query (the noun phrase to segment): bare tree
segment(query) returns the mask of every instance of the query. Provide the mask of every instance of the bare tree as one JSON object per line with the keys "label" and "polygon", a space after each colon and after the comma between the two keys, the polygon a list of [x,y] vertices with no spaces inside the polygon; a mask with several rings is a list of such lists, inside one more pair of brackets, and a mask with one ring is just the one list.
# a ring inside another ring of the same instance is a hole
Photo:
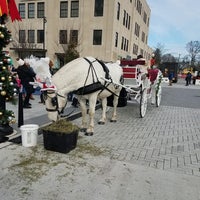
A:
{"label": "bare tree", "polygon": [[195,66],[195,64],[197,56],[200,52],[200,41],[191,41],[186,44],[186,49],[189,54],[189,55],[191,59],[191,66]]}

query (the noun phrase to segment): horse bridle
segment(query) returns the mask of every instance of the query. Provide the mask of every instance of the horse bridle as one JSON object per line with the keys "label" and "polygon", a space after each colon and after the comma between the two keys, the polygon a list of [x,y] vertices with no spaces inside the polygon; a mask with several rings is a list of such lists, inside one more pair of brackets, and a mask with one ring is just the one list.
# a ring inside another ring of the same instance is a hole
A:
{"label": "horse bridle", "polygon": [[[58,103],[58,97],[66,98],[66,97],[59,94],[55,91],[50,91],[46,90],[48,91],[44,91],[44,100],[48,100],[46,99],[49,98],[51,99],[51,104],[56,108],[52,109],[46,107],[46,110],[49,112],[58,112],[59,115],[63,113],[65,108],[67,104],[67,100],[63,108],[62,107],[60,111]],[[55,95],[54,97],[50,97],[49,94],[55,94]]]}

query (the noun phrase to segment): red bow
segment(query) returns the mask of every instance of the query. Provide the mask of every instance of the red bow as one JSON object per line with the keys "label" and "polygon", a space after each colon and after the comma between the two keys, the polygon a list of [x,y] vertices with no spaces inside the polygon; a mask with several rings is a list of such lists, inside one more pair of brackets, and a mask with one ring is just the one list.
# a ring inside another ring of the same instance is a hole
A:
{"label": "red bow", "polygon": [[21,21],[21,18],[16,5],[15,0],[1,0],[0,3],[0,16],[4,15],[2,14],[10,15],[12,21],[16,20],[20,21],[19,20]]}

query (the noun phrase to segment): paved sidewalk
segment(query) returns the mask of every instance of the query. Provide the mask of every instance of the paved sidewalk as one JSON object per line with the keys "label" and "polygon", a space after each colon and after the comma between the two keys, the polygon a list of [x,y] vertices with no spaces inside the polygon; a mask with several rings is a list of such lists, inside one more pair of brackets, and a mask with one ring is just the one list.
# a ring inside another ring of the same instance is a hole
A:
{"label": "paved sidewalk", "polygon": [[[190,107],[185,107],[178,104],[172,106],[167,102],[167,95],[177,99],[177,101],[182,102],[176,95],[180,89],[182,93],[190,90],[198,94],[200,87],[191,85],[185,88],[183,81],[171,87],[166,84],[163,85],[163,97],[166,97],[159,108],[149,105],[146,116],[142,120],[139,116],[138,104],[134,102],[129,102],[127,106],[122,108],[118,108],[118,122],[113,124],[109,122],[111,114],[111,108],[107,111],[108,117],[108,122],[104,125],[98,125],[97,123],[100,116],[100,109],[96,111],[95,120],[95,134],[91,137],[87,137],[80,133],[78,140],[77,148],[67,154],[58,153],[45,150],[43,146],[43,140],[42,135],[38,135],[38,145],[33,148],[26,148],[19,144],[8,143],[0,149],[0,163],[1,168],[0,181],[1,200],[11,200],[22,199],[33,200],[37,199],[42,200],[75,200],[79,199],[84,200],[88,199],[97,200],[162,200],[200,200],[200,128],[199,124],[200,108],[196,103],[196,108]],[[34,109],[32,109],[24,115],[27,120],[33,116]],[[40,110],[44,109],[43,105],[38,105],[36,115]],[[81,122],[81,118],[72,121],[79,125]],[[198,104],[198,95],[190,97],[197,99]],[[44,115],[45,111],[39,112]]]}

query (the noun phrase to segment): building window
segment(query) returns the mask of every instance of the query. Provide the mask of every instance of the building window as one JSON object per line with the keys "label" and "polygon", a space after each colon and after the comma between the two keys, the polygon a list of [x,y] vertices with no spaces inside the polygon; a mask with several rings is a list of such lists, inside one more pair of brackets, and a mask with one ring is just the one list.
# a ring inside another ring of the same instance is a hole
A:
{"label": "building window", "polygon": [[124,37],[122,36],[121,49],[122,50],[123,50],[124,44]]}
{"label": "building window", "polygon": [[22,19],[25,19],[25,5],[26,4],[22,3],[20,4],[19,5],[19,13]]}
{"label": "building window", "polygon": [[25,30],[19,30],[19,43],[25,43],[26,41],[26,37]]}
{"label": "building window", "polygon": [[94,17],[95,16],[103,16],[104,4],[104,0],[95,0]]}
{"label": "building window", "polygon": [[33,3],[28,3],[28,18],[34,18],[35,16],[35,4]]}
{"label": "building window", "polygon": [[60,4],[60,18],[67,18],[68,16],[68,1],[61,1]]}
{"label": "building window", "polygon": [[93,45],[101,45],[102,43],[102,30],[94,30],[93,33]]}
{"label": "building window", "polygon": [[128,51],[129,45],[129,39],[128,41],[127,39],[126,46],[125,50]]}
{"label": "building window", "polygon": [[116,32],[115,37],[115,47],[119,46],[118,45],[118,32]]}
{"label": "building window", "polygon": [[142,32],[142,39],[141,37],[142,42],[145,42],[145,34],[146,33]]}
{"label": "building window", "polygon": [[125,23],[126,28],[128,28],[128,24],[129,16],[127,12],[126,17],[126,25]]}
{"label": "building window", "polygon": [[67,44],[67,30],[60,30],[59,35],[59,43],[62,44]]}
{"label": "building window", "polygon": [[70,30],[70,41],[77,45],[78,43],[78,30]]}
{"label": "building window", "polygon": [[147,21],[147,14],[144,10],[143,20],[145,23],[146,25]]}
{"label": "building window", "polygon": [[43,18],[45,15],[45,6],[43,2],[39,2],[38,4],[37,2],[37,18]]}
{"label": "building window", "polygon": [[44,30],[37,30],[37,43],[44,43]]}
{"label": "building window", "polygon": [[141,4],[140,0],[137,0],[137,3],[136,8],[139,14],[141,15],[142,7],[142,2]]}
{"label": "building window", "polygon": [[126,11],[124,10],[123,23],[123,25],[125,25],[126,19]]}
{"label": "building window", "polygon": [[71,4],[71,17],[79,17],[79,1],[72,1]]}
{"label": "building window", "polygon": [[138,45],[134,44],[133,45],[133,54],[138,55]]}
{"label": "building window", "polygon": [[139,37],[140,31],[140,27],[136,22],[135,24],[135,31],[134,32],[137,37]]}
{"label": "building window", "polygon": [[120,16],[120,3],[118,1],[117,8],[117,20],[119,20]]}
{"label": "building window", "polygon": [[35,43],[35,31],[33,30],[28,30],[28,43]]}

